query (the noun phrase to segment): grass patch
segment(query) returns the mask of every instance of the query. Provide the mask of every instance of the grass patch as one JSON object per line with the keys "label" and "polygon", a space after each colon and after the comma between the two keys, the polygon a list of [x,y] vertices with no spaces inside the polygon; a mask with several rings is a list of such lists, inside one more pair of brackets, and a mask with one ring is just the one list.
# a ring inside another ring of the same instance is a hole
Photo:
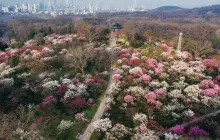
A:
{"label": "grass patch", "polygon": [[91,135],[90,140],[103,140],[104,138],[103,134],[100,132],[96,131]]}
{"label": "grass patch", "polygon": [[89,109],[85,111],[85,115],[88,119],[92,119],[96,112],[102,100],[105,95],[105,93],[100,96],[102,97],[99,97],[96,103],[97,104],[95,104]]}

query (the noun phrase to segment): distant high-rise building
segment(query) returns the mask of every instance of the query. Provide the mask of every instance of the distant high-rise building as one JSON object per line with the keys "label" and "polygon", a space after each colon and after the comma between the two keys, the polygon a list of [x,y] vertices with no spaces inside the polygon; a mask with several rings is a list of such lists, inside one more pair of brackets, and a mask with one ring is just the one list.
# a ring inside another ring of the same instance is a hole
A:
{"label": "distant high-rise building", "polygon": [[89,12],[89,13],[93,13],[93,10],[91,2],[89,2],[89,8],[88,6]]}
{"label": "distant high-rise building", "polygon": [[51,1],[49,0],[47,8],[49,9],[47,10],[51,10],[49,11],[53,10],[53,8],[51,4]]}
{"label": "distant high-rise building", "polygon": [[133,8],[137,8],[137,0],[134,0]]}
{"label": "distant high-rise building", "polygon": [[37,10],[37,5],[35,4],[33,4],[33,12],[36,12]]}
{"label": "distant high-rise building", "polygon": [[97,13],[98,10],[98,2],[96,2],[96,8],[95,9]]}
{"label": "distant high-rise building", "polygon": [[0,13],[4,12],[3,9],[3,7],[0,3]]}
{"label": "distant high-rise building", "polygon": [[30,13],[32,11],[32,7],[31,4],[28,4],[27,9]]}
{"label": "distant high-rise building", "polygon": [[74,0],[72,0],[72,4],[71,2],[72,6],[74,6]]}
{"label": "distant high-rise building", "polygon": [[54,8],[57,8],[57,4],[56,0],[54,0]]}
{"label": "distant high-rise building", "polygon": [[13,6],[8,6],[10,7],[5,7],[4,6],[3,11],[7,13],[15,12],[15,10]]}
{"label": "distant high-rise building", "polygon": [[69,7],[69,0],[66,0],[66,6]]}
{"label": "distant high-rise building", "polygon": [[15,6],[15,9],[19,9],[20,7],[19,3],[18,5],[17,3]]}
{"label": "distant high-rise building", "polygon": [[44,2],[45,1],[41,0],[39,7],[40,10],[44,10],[45,7]]}
{"label": "distant high-rise building", "polygon": [[22,10],[23,12],[27,12],[28,8],[27,2],[26,4],[22,4]]}

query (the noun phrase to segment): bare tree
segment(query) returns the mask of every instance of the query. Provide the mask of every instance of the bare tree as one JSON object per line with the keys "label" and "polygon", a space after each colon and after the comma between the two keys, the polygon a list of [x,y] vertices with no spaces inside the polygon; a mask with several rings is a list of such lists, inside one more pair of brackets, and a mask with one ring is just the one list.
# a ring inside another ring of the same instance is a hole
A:
{"label": "bare tree", "polygon": [[[202,40],[196,41],[190,38],[183,38],[182,46],[183,50],[183,51],[187,51],[193,54],[194,56],[199,55],[206,55],[212,53],[214,51],[212,47],[212,43],[207,40]],[[174,43],[173,44],[174,48],[175,47],[177,46],[178,38],[175,37],[173,40]]]}
{"label": "bare tree", "polygon": [[195,43],[197,44],[191,47],[193,48],[190,48],[190,50],[194,55],[201,54],[199,55],[204,55],[212,53],[214,51],[212,47],[212,43],[206,40],[202,40]]}
{"label": "bare tree", "polygon": [[82,47],[76,46],[78,47],[71,46],[73,47],[69,48],[67,55],[66,53],[65,61],[69,64],[67,65],[71,68],[73,68],[77,71],[80,71],[83,75],[85,72],[84,70],[87,65],[87,62],[93,58],[94,57],[93,48],[91,47]]}
{"label": "bare tree", "polygon": [[76,22],[76,26],[77,32],[85,36],[88,42],[91,44],[93,40],[95,37],[95,26],[93,26],[90,24],[84,21],[80,21],[82,20],[78,21],[74,21]]}

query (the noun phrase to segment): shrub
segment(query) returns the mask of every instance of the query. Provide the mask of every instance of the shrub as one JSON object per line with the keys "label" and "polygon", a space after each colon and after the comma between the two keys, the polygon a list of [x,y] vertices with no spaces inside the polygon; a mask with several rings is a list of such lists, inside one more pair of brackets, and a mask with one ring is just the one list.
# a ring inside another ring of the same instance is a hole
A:
{"label": "shrub", "polygon": [[8,45],[1,42],[0,43],[0,50],[3,51],[8,48]]}
{"label": "shrub", "polygon": [[11,43],[10,48],[15,49],[16,48],[20,48],[25,44],[22,42],[17,42],[12,44]]}
{"label": "shrub", "polygon": [[85,99],[83,98],[79,98],[72,100],[70,104],[71,108],[80,109],[81,109],[85,107],[87,103]]}
{"label": "shrub", "polygon": [[19,58],[19,56],[15,55],[17,56],[12,56],[10,59],[10,66],[14,67],[18,65],[20,61]]}

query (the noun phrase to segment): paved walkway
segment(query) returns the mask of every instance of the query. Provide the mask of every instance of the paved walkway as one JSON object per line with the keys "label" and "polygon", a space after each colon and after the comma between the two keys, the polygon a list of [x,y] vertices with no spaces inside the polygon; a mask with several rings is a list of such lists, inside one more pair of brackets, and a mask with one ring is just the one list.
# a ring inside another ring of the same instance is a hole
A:
{"label": "paved walkway", "polygon": [[[80,136],[80,140],[89,140],[94,130],[91,129],[91,126],[93,122],[98,120],[101,119],[101,118],[103,115],[105,111],[105,107],[106,103],[105,105],[106,96],[103,97],[105,98],[103,98],[97,111],[92,120],[85,131],[84,130],[84,134]],[[110,89],[109,91],[109,89],[112,79],[111,77],[109,83],[107,90],[106,91],[106,95],[109,94]],[[112,77],[112,75],[109,76]]]}
{"label": "paved walkway", "polygon": [[[82,140],[90,140],[90,138],[92,134],[95,131],[92,129],[91,128],[92,123],[102,118],[103,115],[105,111],[105,106],[106,106],[105,102],[107,97],[111,94],[110,91],[110,86],[112,82],[113,69],[113,65],[112,67],[113,64],[111,64],[110,74],[110,78],[108,84],[105,94],[105,96],[103,98],[97,111],[87,128],[84,132],[80,137],[79,139]],[[115,55],[114,51],[115,50],[111,50],[111,60],[112,62],[113,63]],[[110,47],[113,49],[113,47],[115,44],[115,40],[112,40],[110,43]]]}

